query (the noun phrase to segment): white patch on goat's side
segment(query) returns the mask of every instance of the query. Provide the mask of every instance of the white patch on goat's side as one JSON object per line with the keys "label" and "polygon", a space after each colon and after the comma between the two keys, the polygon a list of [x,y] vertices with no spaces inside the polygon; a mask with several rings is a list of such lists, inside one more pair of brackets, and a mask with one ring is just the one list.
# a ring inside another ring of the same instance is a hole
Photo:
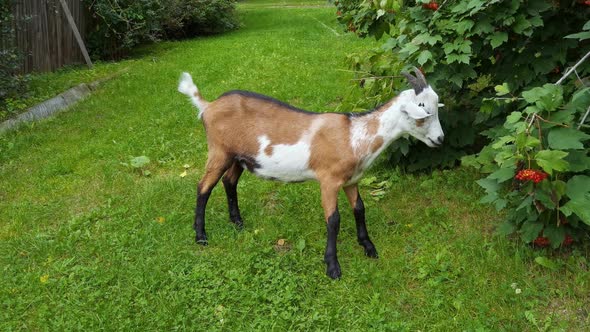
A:
{"label": "white patch on goat's side", "polygon": [[[258,153],[255,159],[259,167],[254,170],[255,174],[260,177],[274,179],[286,182],[295,182],[316,179],[316,175],[309,167],[309,162],[311,154],[311,142],[313,137],[323,123],[323,120],[319,119],[313,121],[310,127],[303,134],[299,141],[294,144],[278,144],[272,145],[267,135],[262,135],[258,137],[259,147]],[[270,144],[273,150],[270,155],[264,151]]]}
{"label": "white patch on goat's side", "polygon": [[367,138],[368,134],[367,127],[367,122],[365,119],[357,118],[352,121],[350,136],[350,144],[356,155],[360,152],[359,150]]}

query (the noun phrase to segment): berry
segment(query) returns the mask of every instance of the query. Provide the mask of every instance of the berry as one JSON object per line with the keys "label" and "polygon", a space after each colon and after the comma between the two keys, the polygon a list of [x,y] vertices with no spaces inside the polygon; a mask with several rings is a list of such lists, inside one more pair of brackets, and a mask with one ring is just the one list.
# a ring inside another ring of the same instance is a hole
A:
{"label": "berry", "polygon": [[435,1],[431,1],[431,2],[427,4],[423,4],[421,8],[428,9],[435,11],[438,10],[439,6]]}
{"label": "berry", "polygon": [[550,244],[550,240],[546,237],[540,236],[533,241],[534,245],[538,246],[539,247],[546,247]]}
{"label": "berry", "polygon": [[538,183],[542,181],[548,177],[548,174],[544,172],[539,170],[528,169],[525,169],[521,170],[516,174],[515,179],[522,181],[526,181],[529,180],[535,182],[533,183]]}

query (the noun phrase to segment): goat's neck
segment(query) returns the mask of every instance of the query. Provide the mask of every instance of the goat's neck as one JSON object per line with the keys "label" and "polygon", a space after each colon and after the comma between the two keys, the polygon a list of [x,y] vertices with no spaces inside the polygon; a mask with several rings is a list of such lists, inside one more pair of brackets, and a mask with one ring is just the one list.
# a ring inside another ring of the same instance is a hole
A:
{"label": "goat's neck", "polygon": [[405,133],[405,129],[402,123],[402,112],[400,111],[400,107],[399,102],[394,104],[385,110],[380,113],[379,120],[380,124],[378,134],[382,136],[387,145],[400,137]]}
{"label": "goat's neck", "polygon": [[[357,118],[353,118],[352,123],[352,133],[351,142],[356,155],[362,159],[379,153],[394,141],[403,135],[405,131],[402,121],[402,115],[398,102],[393,103],[366,115]],[[382,142],[378,147],[376,142]]]}

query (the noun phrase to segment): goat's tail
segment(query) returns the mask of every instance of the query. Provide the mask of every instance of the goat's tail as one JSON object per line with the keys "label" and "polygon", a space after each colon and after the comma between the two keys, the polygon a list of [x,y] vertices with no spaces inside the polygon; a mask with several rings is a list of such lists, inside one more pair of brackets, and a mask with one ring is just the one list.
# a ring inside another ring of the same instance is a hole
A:
{"label": "goat's tail", "polygon": [[191,75],[186,72],[182,73],[178,87],[178,91],[188,96],[191,100],[194,105],[199,109],[198,118],[200,119],[205,111],[209,103],[204,99],[202,97],[197,87],[193,82]]}

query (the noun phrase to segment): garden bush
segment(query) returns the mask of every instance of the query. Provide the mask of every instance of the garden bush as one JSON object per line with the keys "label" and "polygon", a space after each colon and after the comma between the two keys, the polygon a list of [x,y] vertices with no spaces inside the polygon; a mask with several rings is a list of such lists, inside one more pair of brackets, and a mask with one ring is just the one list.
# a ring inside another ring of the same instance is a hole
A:
{"label": "garden bush", "polygon": [[[394,87],[400,85],[399,70],[412,64],[420,65],[446,106],[439,114],[447,137],[443,150],[433,153],[421,144],[410,147],[413,143],[401,140],[392,149],[390,158],[410,170],[453,165],[462,157],[463,164],[474,167],[488,176],[478,181],[487,194],[481,200],[505,211],[507,220],[497,229],[502,234],[518,234],[524,242],[542,246],[558,247],[586,237],[590,228],[590,160],[589,154],[590,129],[583,121],[590,109],[590,59],[582,62],[590,44],[590,1],[478,1],[419,1],[403,6],[396,0],[370,1],[336,0],[337,16],[346,29],[362,37],[372,36],[383,41],[381,48],[364,54],[350,55],[351,66],[357,72],[369,105],[351,105],[358,108],[367,107],[392,97]],[[584,63],[566,77],[565,72],[576,62]]]}
{"label": "garden bush", "polygon": [[[494,87],[506,83],[516,95],[524,89],[556,81],[565,68],[578,59],[588,44],[588,40],[563,39],[567,35],[580,31],[590,13],[590,7],[585,2],[532,0],[526,1],[492,1],[476,0],[470,1],[448,0],[440,4],[429,1],[403,2],[399,0],[362,1],[348,0],[336,0],[338,19],[346,28],[362,37],[371,36],[383,41],[381,48],[365,54],[351,55],[351,66],[365,82],[365,91],[373,107],[393,94],[391,87],[400,85],[399,68],[414,65],[420,66],[446,106],[439,114],[447,136],[443,149],[432,150],[422,145],[407,141],[400,141],[393,145],[390,154],[391,160],[411,171],[435,167],[456,165],[461,156],[477,152],[490,140],[485,134],[488,129],[501,125],[505,117],[516,108],[513,104],[498,105],[486,99],[495,95]],[[589,67],[584,67],[578,74],[587,75]]]}
{"label": "garden bush", "polygon": [[114,59],[124,56],[136,45],[168,38],[175,38],[188,37],[203,34],[217,33],[237,28],[238,24],[234,0],[139,0],[119,0],[115,1],[105,0],[87,0],[92,14],[95,19],[95,28],[90,32],[88,44],[91,53],[95,58]]}
{"label": "garden bush", "polygon": [[11,1],[3,1],[0,5],[0,100],[0,122],[8,117],[17,109],[20,98],[26,94],[28,85],[28,77],[19,73],[21,62],[21,55],[17,49],[14,42],[15,34],[13,22],[14,18],[10,7]]}

